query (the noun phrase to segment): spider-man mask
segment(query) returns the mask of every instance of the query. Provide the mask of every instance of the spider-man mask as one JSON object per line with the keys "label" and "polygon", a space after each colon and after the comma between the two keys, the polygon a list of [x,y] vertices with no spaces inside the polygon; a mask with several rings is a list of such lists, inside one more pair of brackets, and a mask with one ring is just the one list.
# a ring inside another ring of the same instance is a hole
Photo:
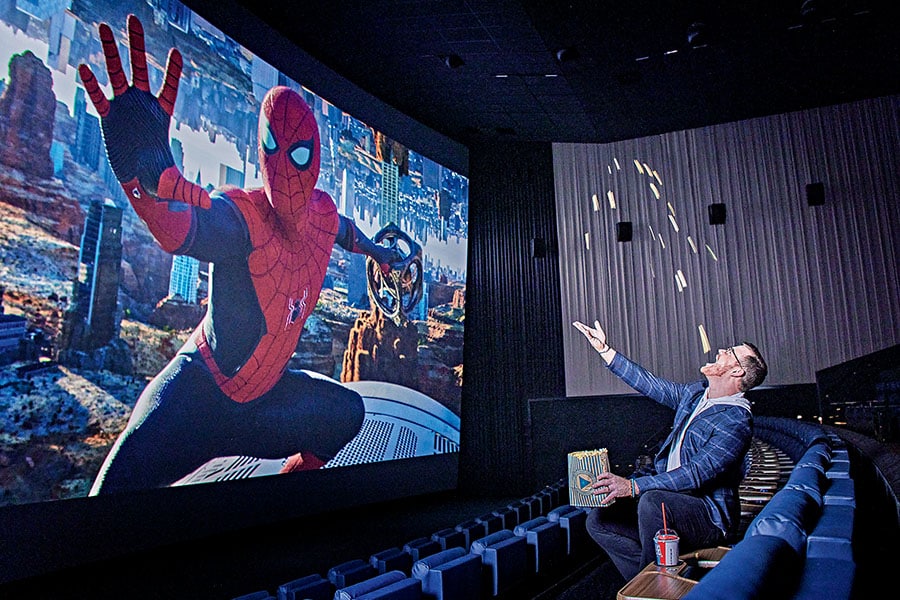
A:
{"label": "spider-man mask", "polygon": [[298,224],[306,219],[308,201],[312,194],[320,170],[320,143],[318,127],[312,111],[306,102],[292,89],[280,86],[271,89],[263,100],[259,121],[259,156],[265,191],[274,210],[283,221]]}

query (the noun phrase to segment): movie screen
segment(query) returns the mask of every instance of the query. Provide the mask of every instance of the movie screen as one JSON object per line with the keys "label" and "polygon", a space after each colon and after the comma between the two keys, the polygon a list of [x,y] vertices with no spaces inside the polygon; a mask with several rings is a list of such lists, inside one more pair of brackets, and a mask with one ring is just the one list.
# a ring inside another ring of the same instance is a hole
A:
{"label": "movie screen", "polygon": [[468,180],[354,118],[261,60],[187,7],[172,1],[17,1],[0,1],[0,256],[0,506],[324,469],[458,451],[467,242]]}

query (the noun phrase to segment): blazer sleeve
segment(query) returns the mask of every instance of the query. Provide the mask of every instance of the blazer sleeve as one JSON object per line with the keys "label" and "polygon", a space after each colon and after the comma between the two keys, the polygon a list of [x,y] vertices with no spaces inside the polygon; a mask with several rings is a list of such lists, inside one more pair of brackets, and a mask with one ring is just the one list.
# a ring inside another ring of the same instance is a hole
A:
{"label": "blazer sleeve", "polygon": [[689,386],[664,379],[656,376],[641,366],[627,358],[621,352],[616,352],[615,356],[608,366],[609,370],[627,384],[638,392],[661,404],[673,409],[677,409],[680,400],[690,394]]}

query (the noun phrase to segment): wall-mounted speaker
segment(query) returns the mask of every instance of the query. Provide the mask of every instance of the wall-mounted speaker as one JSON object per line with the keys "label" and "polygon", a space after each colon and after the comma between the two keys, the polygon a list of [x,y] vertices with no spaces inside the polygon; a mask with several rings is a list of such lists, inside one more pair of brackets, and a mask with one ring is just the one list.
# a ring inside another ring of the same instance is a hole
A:
{"label": "wall-mounted speaker", "polygon": [[618,242],[628,242],[632,241],[633,231],[632,222],[616,222],[616,238]]}
{"label": "wall-mounted speaker", "polygon": [[532,258],[545,258],[547,254],[547,246],[546,241],[542,238],[532,238],[530,242],[530,249]]}
{"label": "wall-mounted speaker", "polygon": [[708,206],[709,225],[721,225],[726,223],[726,205],[723,203],[713,203]]}
{"label": "wall-mounted speaker", "polygon": [[820,182],[806,184],[806,197],[809,206],[821,206],[825,204],[825,195],[824,184]]}

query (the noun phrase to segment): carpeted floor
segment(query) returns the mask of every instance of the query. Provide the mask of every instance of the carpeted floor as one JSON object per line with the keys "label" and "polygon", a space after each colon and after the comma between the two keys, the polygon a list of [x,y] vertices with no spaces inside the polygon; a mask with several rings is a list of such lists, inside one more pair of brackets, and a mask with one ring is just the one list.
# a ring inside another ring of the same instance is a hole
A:
{"label": "carpeted floor", "polygon": [[596,561],[574,581],[570,585],[558,590],[557,594],[547,597],[541,595],[540,600],[582,600],[616,600],[616,593],[625,585],[625,581],[615,568],[613,564],[605,557]]}

